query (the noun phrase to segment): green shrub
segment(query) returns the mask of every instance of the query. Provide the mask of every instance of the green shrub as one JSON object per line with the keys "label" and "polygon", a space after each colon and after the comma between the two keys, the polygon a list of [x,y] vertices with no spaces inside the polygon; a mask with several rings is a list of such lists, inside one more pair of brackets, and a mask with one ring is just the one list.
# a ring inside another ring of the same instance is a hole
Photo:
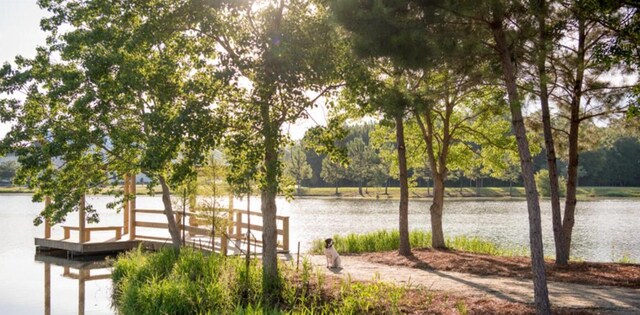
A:
{"label": "green shrub", "polygon": [[404,290],[393,285],[379,282],[363,283],[342,280],[335,290],[338,294],[327,294],[324,290],[324,273],[313,269],[312,265],[307,259],[303,263],[302,270],[298,272],[291,264],[282,263],[279,276],[280,288],[279,292],[271,292],[267,300],[263,300],[263,291],[262,275],[259,260],[251,260],[248,270],[242,257],[226,257],[215,255],[206,255],[192,249],[184,248],[179,255],[171,249],[166,249],[153,253],[146,253],[140,249],[119,256],[114,265],[112,274],[114,291],[114,302],[120,314],[363,314],[368,313],[387,314],[399,312],[398,304],[404,295]]}
{"label": "green shrub", "polygon": [[[551,191],[549,177],[549,171],[546,169],[542,169],[537,172],[534,176],[535,181],[538,192],[540,196],[549,197]],[[559,191],[560,196],[564,196],[566,193],[566,179],[561,176],[558,177]]]}

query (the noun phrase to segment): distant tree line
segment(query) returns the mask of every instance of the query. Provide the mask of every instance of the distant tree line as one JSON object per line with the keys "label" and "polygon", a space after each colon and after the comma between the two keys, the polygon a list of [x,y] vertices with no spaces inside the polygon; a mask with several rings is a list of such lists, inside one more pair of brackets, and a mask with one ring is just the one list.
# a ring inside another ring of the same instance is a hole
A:
{"label": "distant tree line", "polygon": [[[399,187],[398,179],[389,173],[389,168],[380,157],[380,150],[371,145],[370,134],[375,128],[375,124],[364,124],[347,127],[348,132],[346,136],[338,141],[338,145],[347,149],[348,154],[352,159],[347,166],[342,166],[330,160],[326,154],[320,154],[312,149],[306,148],[300,143],[294,145],[292,150],[305,153],[308,173],[296,179],[302,187],[390,187]],[[640,139],[632,135],[615,134],[601,137],[601,141],[588,150],[581,152],[581,163],[578,173],[579,186],[640,186]],[[469,171],[456,171],[447,181],[447,185],[453,189],[460,187],[508,187],[511,183],[516,186],[522,186],[521,177],[517,173],[510,180],[503,176],[482,172],[477,168]],[[428,168],[409,168],[409,175],[416,187],[432,187],[433,183]],[[534,168],[536,173],[547,169],[546,152],[544,149],[534,157]],[[558,160],[561,173],[566,173],[567,165],[566,161]],[[288,157],[285,161],[288,168],[292,168],[291,161]],[[602,128],[604,133],[609,128]]]}

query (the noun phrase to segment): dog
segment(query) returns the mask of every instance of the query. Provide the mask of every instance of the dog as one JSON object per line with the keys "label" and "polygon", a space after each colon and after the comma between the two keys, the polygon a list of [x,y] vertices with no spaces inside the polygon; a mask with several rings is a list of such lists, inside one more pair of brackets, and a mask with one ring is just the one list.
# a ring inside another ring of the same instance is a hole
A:
{"label": "dog", "polygon": [[341,268],[341,260],[339,255],[335,248],[333,246],[333,238],[329,238],[325,240],[325,253],[327,264],[327,268]]}

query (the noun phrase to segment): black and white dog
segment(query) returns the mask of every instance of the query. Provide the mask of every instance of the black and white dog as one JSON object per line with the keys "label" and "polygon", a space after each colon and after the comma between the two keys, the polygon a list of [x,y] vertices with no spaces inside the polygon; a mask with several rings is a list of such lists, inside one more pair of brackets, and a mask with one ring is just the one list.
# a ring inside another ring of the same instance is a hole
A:
{"label": "black and white dog", "polygon": [[325,240],[325,253],[327,264],[327,268],[341,268],[341,260],[339,255],[335,248],[333,246],[333,238],[329,238]]}

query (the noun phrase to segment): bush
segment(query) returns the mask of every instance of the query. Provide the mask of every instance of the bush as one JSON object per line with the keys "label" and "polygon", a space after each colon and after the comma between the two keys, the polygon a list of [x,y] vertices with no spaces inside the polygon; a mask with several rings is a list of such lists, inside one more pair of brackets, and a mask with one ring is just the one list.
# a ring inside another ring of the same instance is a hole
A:
{"label": "bush", "polygon": [[304,314],[381,314],[398,313],[398,304],[404,295],[404,290],[396,286],[375,281],[365,284],[342,279],[333,289],[338,294],[326,294],[325,287],[324,273],[314,270],[308,261],[304,261],[301,272],[296,272],[293,265],[281,264],[279,280],[281,285],[279,292],[270,292],[268,300],[263,300],[262,272],[258,260],[251,260],[248,270],[242,257],[227,257],[216,255],[207,255],[191,249],[183,248],[179,255],[172,249],[164,249],[155,253],[146,253],[140,249],[121,255],[114,264],[112,275],[114,291],[114,302],[120,314],[283,314],[287,313]]}
{"label": "bush", "polygon": [[[550,186],[549,173],[547,169],[542,169],[535,174],[535,181],[538,192],[540,196],[549,197],[551,189]],[[566,179],[560,175],[558,178],[559,188],[559,192],[560,196],[564,196],[566,192]]]}

